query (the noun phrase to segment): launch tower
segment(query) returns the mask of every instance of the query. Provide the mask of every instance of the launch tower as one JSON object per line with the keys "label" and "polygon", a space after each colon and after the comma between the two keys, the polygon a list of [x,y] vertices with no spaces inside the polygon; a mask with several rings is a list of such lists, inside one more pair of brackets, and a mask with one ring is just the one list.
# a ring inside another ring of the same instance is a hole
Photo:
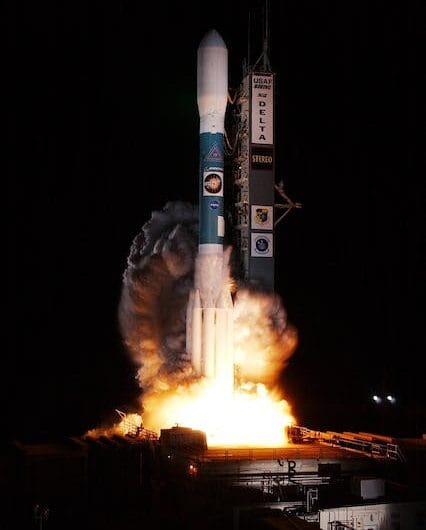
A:
{"label": "launch tower", "polygon": [[[300,203],[293,203],[285,194],[281,185],[276,185],[275,168],[275,75],[271,68],[268,55],[269,41],[268,17],[266,9],[263,34],[263,50],[256,62],[251,66],[249,56],[244,68],[243,79],[234,97],[234,114],[236,121],[231,158],[231,166],[234,202],[232,209],[233,243],[238,257],[242,279],[267,290],[274,290],[274,279],[275,227],[293,207],[300,207]],[[276,195],[280,195],[280,201],[276,200]]]}

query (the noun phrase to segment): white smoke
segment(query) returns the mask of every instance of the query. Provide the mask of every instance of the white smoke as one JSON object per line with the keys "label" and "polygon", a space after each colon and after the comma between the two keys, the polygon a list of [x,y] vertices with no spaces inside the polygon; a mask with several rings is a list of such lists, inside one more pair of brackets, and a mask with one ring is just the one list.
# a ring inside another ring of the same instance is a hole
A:
{"label": "white smoke", "polygon": [[213,307],[217,301],[225,285],[230,283],[231,272],[230,269],[230,259],[231,247],[227,247],[222,254],[199,254],[196,256],[194,281],[196,289],[200,291],[202,307]]}

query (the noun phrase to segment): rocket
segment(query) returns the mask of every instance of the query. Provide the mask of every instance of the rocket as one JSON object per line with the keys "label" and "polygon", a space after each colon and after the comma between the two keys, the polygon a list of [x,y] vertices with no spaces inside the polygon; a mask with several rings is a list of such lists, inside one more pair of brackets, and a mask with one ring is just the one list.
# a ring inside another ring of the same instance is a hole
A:
{"label": "rocket", "polygon": [[228,94],[228,52],[225,44],[219,33],[213,29],[206,33],[199,45],[197,56],[197,98],[200,128],[199,175],[199,243],[195,269],[194,288],[189,297],[186,316],[187,324],[186,349],[191,358],[193,369],[196,374],[211,379],[220,380],[228,389],[233,387],[233,303],[228,280],[228,264],[229,254],[224,251],[225,222],[224,217],[224,125]]}

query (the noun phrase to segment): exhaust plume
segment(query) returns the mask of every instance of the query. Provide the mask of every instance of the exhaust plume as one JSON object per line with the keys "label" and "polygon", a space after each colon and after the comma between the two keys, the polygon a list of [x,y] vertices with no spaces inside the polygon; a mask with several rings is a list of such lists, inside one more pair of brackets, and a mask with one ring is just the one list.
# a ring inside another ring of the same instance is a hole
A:
{"label": "exhaust plume", "polygon": [[[138,367],[137,378],[144,394],[167,392],[180,384],[186,384],[194,380],[190,358],[185,350],[186,338],[186,309],[190,292],[194,286],[209,286],[203,291],[215,298],[220,294],[213,291],[222,284],[213,285],[208,279],[212,277],[230,278],[229,267],[231,248],[227,249],[222,270],[209,271],[201,262],[206,257],[198,254],[198,208],[186,202],[168,202],[161,211],[154,211],[132,243],[123,278],[121,297],[118,310],[120,331],[127,349]],[[235,329],[237,374],[242,384],[247,381],[275,386],[280,373],[297,345],[297,331],[288,324],[285,310],[278,294],[260,291],[247,284],[241,284],[235,290]],[[207,267],[216,267],[210,261]]]}

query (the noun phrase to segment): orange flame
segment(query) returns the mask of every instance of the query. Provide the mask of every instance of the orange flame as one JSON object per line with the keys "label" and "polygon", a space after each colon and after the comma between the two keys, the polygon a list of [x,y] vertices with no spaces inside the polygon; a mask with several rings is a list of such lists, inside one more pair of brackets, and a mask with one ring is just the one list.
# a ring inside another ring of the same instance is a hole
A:
{"label": "orange flame", "polygon": [[[243,447],[279,447],[287,444],[286,427],[297,422],[288,403],[277,390],[279,386],[279,375],[297,346],[297,332],[288,322],[278,294],[252,292],[248,289],[240,289],[236,294],[234,306],[234,341],[235,385],[234,389],[220,379],[194,378],[190,368],[188,372],[161,373],[162,362],[154,344],[142,344],[144,352],[148,352],[139,373],[141,382],[151,381],[150,390],[143,395],[143,426],[159,434],[161,429],[172,428],[175,424],[206,432],[208,446]],[[126,422],[119,422],[110,432],[129,433]],[[134,421],[142,428],[138,415]],[[99,428],[88,433],[101,434]]]}
{"label": "orange flame", "polygon": [[287,442],[286,427],[296,422],[288,402],[281,398],[277,390],[279,375],[287,360],[293,353],[297,344],[297,334],[295,329],[286,323],[285,314],[277,294],[256,293],[243,289],[237,293],[234,309],[235,343],[234,347],[235,373],[235,389],[228,389],[224,381],[203,379],[185,385],[170,376],[170,381],[158,380],[157,388],[143,397],[144,414],[144,423],[151,429],[158,432],[163,428],[169,428],[176,424],[206,432],[208,446],[271,447],[279,447]]}
{"label": "orange flame", "polygon": [[286,443],[286,426],[296,422],[286,401],[275,396],[262,384],[247,383],[230,394],[223,391],[223,387],[215,381],[204,380],[188,386],[180,386],[172,392],[158,393],[144,397],[144,421],[150,428],[159,432],[161,428],[169,428],[176,424],[206,432],[208,446],[269,447],[280,447]]}

